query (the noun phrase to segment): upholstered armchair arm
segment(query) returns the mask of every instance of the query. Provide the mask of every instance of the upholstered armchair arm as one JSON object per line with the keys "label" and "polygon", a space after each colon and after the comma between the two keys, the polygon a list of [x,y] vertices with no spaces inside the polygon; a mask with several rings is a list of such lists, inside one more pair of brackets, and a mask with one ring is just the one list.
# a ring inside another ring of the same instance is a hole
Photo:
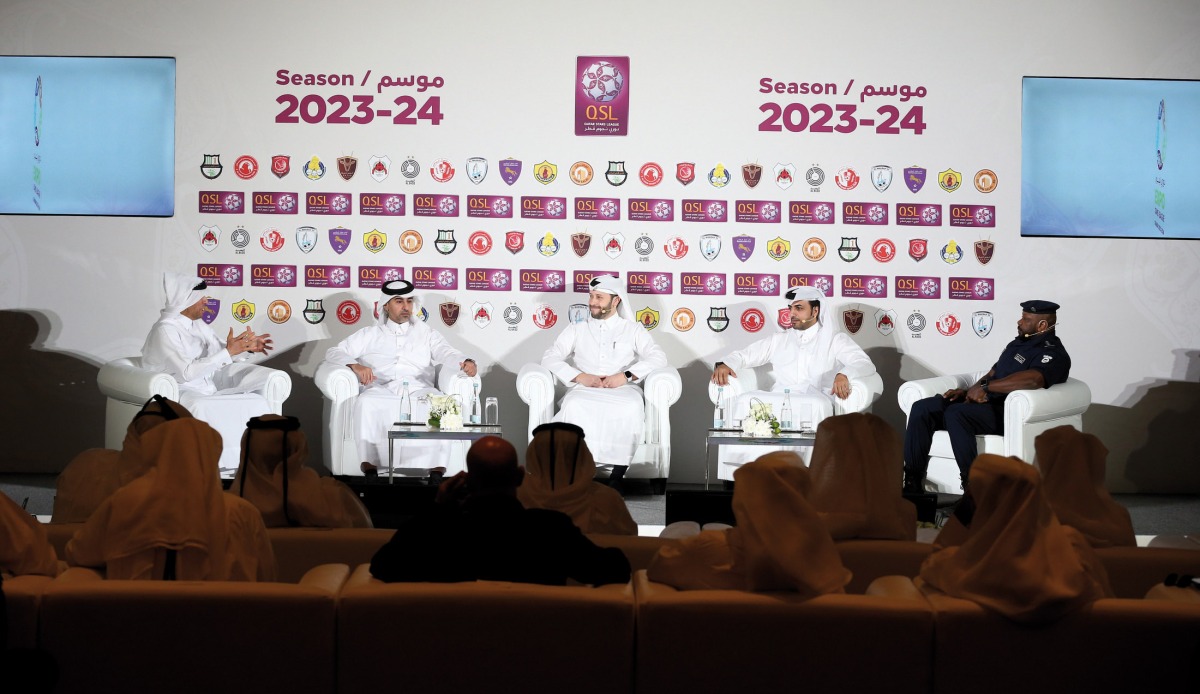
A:
{"label": "upholstered armchair arm", "polygon": [[672,367],[664,367],[652,371],[644,378],[643,389],[647,411],[647,424],[644,434],[644,442],[649,443],[661,443],[669,448],[671,436],[669,409],[680,398],[682,390],[681,379],[677,370]]}
{"label": "upholstered armchair arm", "polygon": [[[747,389],[740,378],[730,376],[728,384],[724,386],[723,395],[726,400],[727,406],[735,401]],[[717,399],[718,391],[720,387],[710,380],[708,384],[708,394],[711,403],[715,406]]]}
{"label": "upholstered armchair arm", "polygon": [[259,364],[248,362],[237,362],[226,367],[220,377],[218,387],[224,387],[228,384],[237,384],[249,391],[263,395],[274,414],[282,414],[282,405],[290,395],[292,389],[291,378],[286,372]]}
{"label": "upholstered armchair arm", "polygon": [[877,597],[883,597],[916,601],[924,604],[928,601],[916,586],[911,578],[906,576],[893,575],[891,576],[882,576],[874,580],[866,589],[865,595]]}
{"label": "upholstered armchair arm", "polygon": [[346,582],[350,574],[350,567],[346,564],[323,564],[315,567],[306,572],[299,582],[301,586],[318,589],[333,595],[338,594]]}
{"label": "upholstered armchair arm", "polygon": [[531,438],[534,427],[552,420],[555,390],[555,382],[554,377],[549,370],[539,364],[533,363],[527,363],[519,370],[516,381],[516,387],[518,395],[529,407],[529,421],[528,434]]}
{"label": "upholstered armchair arm", "polygon": [[318,388],[324,397],[336,404],[358,395],[359,391],[359,384],[353,371],[343,365],[339,365],[328,362],[322,362],[316,372],[314,380]]}
{"label": "upholstered armchair arm", "polygon": [[179,384],[170,375],[145,369],[140,366],[140,358],[113,360],[101,366],[97,376],[97,383],[102,393],[107,397],[123,402],[140,405],[152,396],[158,394],[172,400],[178,401],[179,393]]}
{"label": "upholstered armchair arm", "polygon": [[933,377],[905,382],[898,390],[897,397],[899,405],[907,417],[912,405],[919,400],[941,394],[951,389],[964,389],[974,384],[985,372],[975,372],[970,373]]}
{"label": "upholstered armchair arm", "polygon": [[1081,414],[1090,407],[1091,397],[1090,388],[1084,383],[1075,379],[1069,379],[1065,382],[1045,389],[1015,391],[1009,394],[1005,402],[1005,416],[1006,430],[1009,425],[1052,420]]}
{"label": "upholstered armchair arm", "polygon": [[878,373],[873,373],[866,377],[850,379],[851,392],[847,398],[843,400],[833,396],[834,415],[867,412],[883,392],[883,382]]}

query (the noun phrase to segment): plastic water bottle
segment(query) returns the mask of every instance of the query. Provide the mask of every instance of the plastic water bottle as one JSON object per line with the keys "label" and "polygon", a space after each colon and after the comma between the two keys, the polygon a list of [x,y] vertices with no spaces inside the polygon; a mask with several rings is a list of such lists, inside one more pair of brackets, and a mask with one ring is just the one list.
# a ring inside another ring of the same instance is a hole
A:
{"label": "plastic water bottle", "polygon": [[780,417],[779,417],[781,429],[792,429],[792,409],[790,399],[790,389],[785,389],[784,393],[785,397],[781,410]]}
{"label": "plastic water bottle", "polygon": [[479,388],[478,384],[473,384],[473,399],[471,407],[470,420],[470,424],[480,424],[481,418],[481,406],[479,394]]}
{"label": "plastic water bottle", "polygon": [[402,384],[400,408],[400,413],[399,418],[401,422],[408,422],[412,421],[412,415],[411,398],[409,388],[409,384],[406,379]]}
{"label": "plastic water bottle", "polygon": [[714,413],[713,424],[713,428],[720,429],[724,427],[725,423],[725,405],[723,393],[723,387],[718,387],[717,399]]}

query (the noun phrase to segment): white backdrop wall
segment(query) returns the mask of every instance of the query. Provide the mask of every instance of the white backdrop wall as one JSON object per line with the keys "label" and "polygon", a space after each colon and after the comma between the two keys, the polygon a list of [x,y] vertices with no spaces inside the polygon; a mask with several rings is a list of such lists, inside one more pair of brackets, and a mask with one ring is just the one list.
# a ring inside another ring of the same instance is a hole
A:
{"label": "white backdrop wall", "polygon": [[[875,411],[901,429],[895,388],[906,379],[987,368],[1011,336],[1022,299],[1045,298],[1062,303],[1060,335],[1074,357],[1073,375],[1089,383],[1095,401],[1084,422],[1110,448],[1109,485],[1117,491],[1200,492],[1200,363],[1200,246],[1196,242],[1020,238],[1019,229],[1021,82],[1022,75],[1200,78],[1200,6],[1191,0],[972,3],[638,2],[580,3],[248,2],[161,3],[122,1],[0,2],[0,54],[175,56],[177,58],[176,213],[171,219],[0,216],[0,327],[3,331],[4,472],[56,471],[79,449],[102,444],[103,403],[94,386],[95,369],[108,359],[137,353],[161,306],[161,272],[195,271],[199,263],[241,264],[244,285],[213,290],[222,303],[217,332],[237,326],[229,307],[243,298],[257,305],[252,328],[273,334],[277,349],[269,364],[290,371],[296,388],[284,411],[303,418],[313,452],[321,450],[321,397],[310,380],[328,345],[355,329],[333,316],[340,301],[357,300],[369,321],[375,289],[306,289],[305,265],[381,266],[458,268],[458,290],[426,292],[431,324],[483,364],[485,392],[501,396],[504,428],[523,439],[526,411],[513,390],[516,371],[546,348],[583,294],[527,291],[467,292],[468,268],[530,270],[597,271],[672,273],[672,294],[628,296],[632,306],[661,312],[654,335],[684,376],[684,397],[673,410],[673,481],[702,480],[703,428],[711,416],[704,385],[712,363],[722,352],[770,334],[780,298],[733,295],[734,273],[799,274],[885,276],[887,298],[845,297],[840,286],[826,303],[827,320],[840,327],[842,310],[856,307],[867,316],[855,338],[875,360],[887,388]],[[400,126],[380,117],[367,124],[277,124],[278,96],[373,94],[378,107],[399,95],[440,96],[443,121]],[[625,137],[576,137],[573,125],[576,56],[629,56],[629,131]],[[883,135],[863,125],[848,133],[760,132],[763,102],[855,105],[860,118],[884,105],[923,108],[925,131]],[[565,220],[414,217],[414,195],[494,195],[563,197],[569,209]],[[844,202],[884,203],[893,217],[898,203],[994,205],[995,228],[868,226],[842,224]],[[354,194],[389,191],[407,196],[403,218],[305,215],[303,194],[316,191]],[[252,192],[285,191],[301,195],[300,215],[199,214],[199,194],[211,190]],[[836,226],[788,223],[788,201],[825,200],[838,205]],[[251,264],[294,264],[302,277],[296,289],[250,287]],[[575,220],[569,208],[577,197],[620,198],[621,222]],[[730,211],[724,225],[680,221],[683,199],[723,199]],[[774,165],[823,168],[827,177],[818,194],[800,182],[785,191],[774,185]],[[735,223],[737,200],[778,201],[784,205],[780,224]],[[942,280],[941,300],[897,299],[896,276],[933,276]],[[682,296],[683,272],[725,273],[726,296]],[[354,75],[353,87],[278,85],[278,71]],[[630,198],[671,200],[674,222],[628,221]],[[949,300],[950,278],[990,279],[994,300]],[[836,85],[834,94],[763,94],[762,79]],[[376,88],[384,74],[440,76],[440,89]],[[925,87],[924,97],[862,96],[865,85]],[[370,178],[365,164],[372,155],[389,155],[394,171],[382,184]],[[867,173],[879,163],[892,166],[897,178],[884,193],[873,189]],[[293,230],[302,224],[318,227],[319,245],[307,255],[297,248]],[[618,259],[603,255],[599,241],[607,231],[623,233],[627,247]],[[496,315],[485,329],[472,324],[468,310],[475,301],[491,301]],[[914,196],[899,175],[908,166],[925,167],[930,180]],[[545,302],[558,313],[558,325],[545,331],[531,323],[532,309]],[[749,308],[763,309],[768,325],[757,335],[743,330],[738,319]],[[981,310],[995,314],[995,328],[982,340],[971,331],[970,315]],[[500,180],[498,160],[520,158],[525,170],[512,187]],[[213,182],[199,174],[203,154],[219,153],[226,170]],[[338,256],[324,232],[339,225],[353,230],[350,247]],[[428,166],[439,158],[449,160],[459,173],[444,185],[429,177]],[[630,181],[618,188],[602,180],[609,160],[624,161]],[[253,155],[261,169],[251,181],[235,177],[232,166],[240,155]],[[726,306],[732,325],[719,334],[704,324],[711,306]],[[637,179],[644,162],[662,164],[667,180],[650,188]],[[459,247],[448,256],[433,249],[437,229],[454,228]],[[863,255],[849,264],[835,252],[842,236],[857,236]],[[292,318],[279,326],[266,319],[267,306],[278,298],[291,304]],[[464,314],[453,327],[442,325],[434,303],[461,303]],[[495,244],[487,255],[472,254],[466,241],[476,230],[488,231]],[[468,157],[487,158],[488,178],[475,185],[464,174]],[[571,183],[568,167],[581,159],[596,169],[587,187]],[[935,175],[950,167],[966,178],[954,194],[939,189]],[[269,254],[257,240],[272,225],[286,236],[285,248]],[[711,262],[700,255],[699,236],[722,235],[722,253]],[[850,166],[864,179],[852,192],[834,186],[833,174]],[[745,262],[730,247],[734,235],[754,235],[758,248]],[[328,315],[318,326],[301,319],[306,300],[320,298]],[[543,159],[558,165],[558,180],[542,186],[530,172]],[[899,250],[889,263],[872,258],[871,243],[886,236]],[[829,246],[821,261],[805,260],[800,245],[815,235]],[[984,195],[971,184],[980,168],[997,172],[998,188]],[[300,169],[315,154],[329,167],[322,181],[308,181]],[[695,311],[697,326],[680,333],[669,318],[681,306]],[[983,238],[995,242],[994,258],[986,266],[971,255],[972,243]],[[421,252],[406,255],[397,241],[410,228],[425,237]],[[336,157],[357,156],[359,171],[348,183],[337,176]],[[677,162],[696,162],[697,180],[686,188],[673,178]],[[955,336],[941,336],[933,323],[948,312],[965,324]],[[746,162],[764,166],[763,182],[752,191],[740,178]],[[776,236],[791,242],[791,255],[777,262],[763,252]],[[712,188],[705,175],[720,162],[731,169],[728,187]],[[397,169],[411,155],[423,168],[414,185],[406,185]],[[938,252],[951,238],[965,247],[960,263],[945,264]],[[872,319],[878,309],[895,311],[899,324],[885,336]],[[930,256],[919,262],[907,255],[909,238],[929,238]],[[200,247],[198,229],[218,225],[221,241],[212,252]],[[364,231],[386,232],[388,245],[376,255],[363,246]],[[679,261],[667,258],[662,245],[676,235],[691,248]],[[514,255],[502,248],[507,230],[525,231],[525,248]],[[582,231],[594,236],[587,256],[572,253],[570,235]],[[290,155],[292,172],[279,180],[268,169],[276,154]],[[556,255],[543,257],[535,246],[550,231],[562,246]],[[250,232],[251,245],[239,255],[229,240],[238,225]],[[524,319],[511,331],[499,315],[511,303],[522,309]],[[920,335],[906,328],[906,318],[918,309],[929,321]],[[631,246],[644,233],[656,242],[644,262]],[[79,161],[103,177],[104,162]]]}

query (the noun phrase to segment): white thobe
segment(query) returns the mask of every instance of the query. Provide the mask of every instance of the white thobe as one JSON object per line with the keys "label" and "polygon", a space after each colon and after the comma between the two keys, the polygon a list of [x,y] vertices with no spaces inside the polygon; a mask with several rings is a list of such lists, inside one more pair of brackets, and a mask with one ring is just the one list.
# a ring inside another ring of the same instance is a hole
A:
{"label": "white thobe", "polygon": [[[720,359],[735,372],[744,367],[755,367],[770,363],[776,377],[771,391],[754,391],[743,393],[735,403],[726,403],[730,410],[727,415],[734,425],[748,414],[751,400],[758,399],[771,405],[775,416],[779,417],[785,400],[784,389],[789,390],[793,429],[810,422],[813,429],[825,418],[833,414],[833,382],[839,372],[851,380],[875,374],[876,369],[868,356],[849,336],[819,323],[806,330],[790,329],[755,342]],[[718,479],[732,480],[732,472],[738,466],[755,459],[768,450],[762,447],[748,446],[723,446],[718,466]],[[780,447],[798,453],[807,462],[810,451],[810,447]]]}
{"label": "white thobe", "polygon": [[[355,363],[371,368],[376,380],[368,386],[362,387],[353,407],[353,419],[356,424],[355,434],[361,461],[385,468],[388,462],[388,429],[399,417],[403,383],[408,382],[413,421],[422,421],[428,418],[428,401],[421,401],[430,394],[441,394],[436,385],[436,366],[457,371],[467,357],[448,343],[442,336],[423,322],[411,319],[402,325],[390,321],[358,330],[327,351],[325,361],[344,366]],[[396,442],[394,449],[394,467],[423,471],[443,466],[448,474],[454,474],[465,467],[465,451],[462,446],[433,441],[429,442]]]}
{"label": "white thobe", "polygon": [[151,329],[142,350],[142,364],[144,368],[169,374],[180,384],[179,402],[197,418],[206,422],[221,434],[223,446],[218,465],[223,477],[232,477],[238,467],[241,438],[249,419],[271,413],[267,399],[255,391],[266,385],[260,377],[246,378],[234,364],[244,362],[248,357],[232,358],[225,344],[203,320],[192,320],[177,312],[166,311]]}
{"label": "white thobe", "polygon": [[587,443],[598,465],[629,465],[644,432],[645,407],[641,387],[628,383],[616,389],[587,387],[572,382],[581,373],[606,376],[629,371],[642,380],[652,371],[667,366],[666,355],[654,342],[642,324],[618,315],[605,319],[590,318],[568,326],[545,353],[540,363],[569,387],[553,420],[575,424],[584,430]]}

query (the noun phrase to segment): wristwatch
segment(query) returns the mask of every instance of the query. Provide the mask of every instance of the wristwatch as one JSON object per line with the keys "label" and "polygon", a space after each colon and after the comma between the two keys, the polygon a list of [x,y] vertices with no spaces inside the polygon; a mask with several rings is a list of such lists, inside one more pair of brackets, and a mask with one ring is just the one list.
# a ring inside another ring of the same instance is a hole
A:
{"label": "wristwatch", "polygon": [[631,371],[627,370],[624,373],[625,378],[626,376],[628,382],[633,382],[637,380],[637,378]]}
{"label": "wristwatch", "polygon": [[984,393],[990,395],[988,388],[989,382],[987,379],[982,379],[979,384]]}

